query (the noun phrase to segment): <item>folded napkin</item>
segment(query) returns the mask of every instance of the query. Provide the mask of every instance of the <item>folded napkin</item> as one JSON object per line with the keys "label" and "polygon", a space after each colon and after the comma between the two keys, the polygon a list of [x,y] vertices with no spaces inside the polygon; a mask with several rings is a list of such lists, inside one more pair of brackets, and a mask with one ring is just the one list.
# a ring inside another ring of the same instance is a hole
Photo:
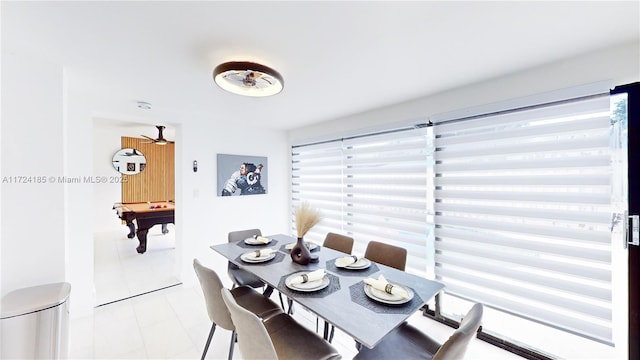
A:
{"label": "folded napkin", "polygon": [[269,238],[258,235],[254,235],[253,238],[256,242],[267,244],[268,243],[271,241]]}
{"label": "folded napkin", "polygon": [[319,269],[312,272],[305,274],[297,276],[290,280],[290,284],[301,284],[303,283],[315,281],[323,279],[325,275],[325,270],[323,269]]}
{"label": "folded napkin", "polygon": [[364,279],[364,282],[378,290],[385,292],[389,294],[396,295],[406,299],[408,299],[409,295],[407,291],[399,286],[395,286],[391,284],[385,279],[383,275],[380,275],[378,279],[374,279],[370,278]]}
{"label": "folded napkin", "polygon": [[263,249],[257,250],[251,253],[252,254],[254,258],[266,257],[276,252],[278,250],[267,248],[269,249]]}
{"label": "folded napkin", "polygon": [[335,265],[339,267],[345,267],[355,263],[364,257],[360,256],[358,256],[352,255],[352,256],[348,256],[339,258],[335,260]]}

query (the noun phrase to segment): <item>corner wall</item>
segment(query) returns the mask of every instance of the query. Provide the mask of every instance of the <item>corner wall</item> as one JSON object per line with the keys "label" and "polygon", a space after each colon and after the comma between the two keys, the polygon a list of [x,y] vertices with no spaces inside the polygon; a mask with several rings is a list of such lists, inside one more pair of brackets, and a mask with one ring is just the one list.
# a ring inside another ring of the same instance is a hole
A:
{"label": "corner wall", "polygon": [[20,288],[65,281],[65,266],[66,262],[64,228],[64,185],[58,180],[63,174],[64,147],[62,138],[63,118],[63,72],[61,66],[32,58],[26,53],[15,51],[2,51],[2,156],[1,165],[2,189],[1,272],[2,296],[9,292]]}

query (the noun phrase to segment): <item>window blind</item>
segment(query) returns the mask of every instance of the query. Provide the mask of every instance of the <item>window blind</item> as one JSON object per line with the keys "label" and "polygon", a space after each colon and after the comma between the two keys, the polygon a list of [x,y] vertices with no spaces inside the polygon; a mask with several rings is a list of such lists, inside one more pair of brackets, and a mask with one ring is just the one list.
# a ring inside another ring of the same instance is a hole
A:
{"label": "window blind", "polygon": [[593,96],[585,98],[505,113],[476,117],[467,120],[438,123],[434,126],[435,244],[436,278],[446,284],[446,293],[486,304],[501,310],[603,342],[610,342],[612,337],[611,239],[612,203],[612,174],[610,142],[609,96]]}
{"label": "window blind", "polygon": [[353,253],[363,254],[367,243],[374,240],[406,248],[408,252],[407,271],[419,274],[426,274],[426,236],[428,229],[426,220],[427,186],[427,141],[425,128],[413,129],[361,136],[313,145],[293,146],[292,151],[292,232],[295,228],[294,208],[302,201],[307,201],[320,210],[324,220],[314,227],[304,238],[321,243],[329,230],[354,237],[355,243]]}

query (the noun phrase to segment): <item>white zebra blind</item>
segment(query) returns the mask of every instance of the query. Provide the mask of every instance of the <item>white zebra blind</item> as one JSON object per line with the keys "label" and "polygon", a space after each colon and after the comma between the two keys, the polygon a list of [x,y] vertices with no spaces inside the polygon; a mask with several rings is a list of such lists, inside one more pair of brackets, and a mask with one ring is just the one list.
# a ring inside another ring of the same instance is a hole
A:
{"label": "white zebra blind", "polygon": [[498,309],[604,342],[610,342],[612,337],[611,238],[612,206],[612,172],[610,144],[610,105],[608,96],[596,96],[583,99],[460,121],[443,122],[434,126],[435,166],[435,277],[446,284],[445,291],[449,294],[484,303]]}
{"label": "white zebra blind", "polygon": [[296,228],[293,210],[302,201],[306,201],[321,210],[323,221],[312,229],[305,237],[321,244],[328,231],[337,232],[354,237],[355,241],[353,253],[363,254],[367,243],[372,240],[379,241],[406,248],[408,252],[407,270],[420,275],[426,272],[426,255],[427,149],[426,129],[420,128],[371,135],[367,135],[325,143],[292,147],[292,230]]}

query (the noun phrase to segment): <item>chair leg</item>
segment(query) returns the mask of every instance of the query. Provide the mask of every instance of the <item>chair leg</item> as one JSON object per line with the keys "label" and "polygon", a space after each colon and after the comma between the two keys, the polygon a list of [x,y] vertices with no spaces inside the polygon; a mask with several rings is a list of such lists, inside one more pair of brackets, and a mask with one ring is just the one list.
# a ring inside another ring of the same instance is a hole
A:
{"label": "chair leg", "polygon": [[[330,343],[331,343],[334,336],[335,328],[334,326],[330,324],[325,320],[324,323],[323,334],[323,338]],[[318,318],[316,318],[316,332],[318,331],[318,327],[317,322],[318,322]]]}
{"label": "chair leg", "polygon": [[270,297],[274,289],[274,288],[268,285],[267,285],[263,293],[263,297],[264,296],[268,298]]}
{"label": "chair leg", "polygon": [[229,353],[228,360],[232,360],[233,357],[234,347],[237,337],[237,334],[235,330],[232,331]]}
{"label": "chair leg", "polygon": [[335,330],[335,326],[331,325],[331,329],[328,341],[329,343],[333,343],[332,342],[334,335]]}
{"label": "chair leg", "polygon": [[209,347],[214,333],[215,332],[216,324],[212,322],[212,326],[210,330],[206,344],[202,355],[201,360],[204,360]]}
{"label": "chair leg", "polygon": [[329,336],[329,325],[327,321],[324,321],[323,334],[323,339],[327,340],[328,342]]}
{"label": "chair leg", "polygon": [[288,308],[287,314],[292,315],[294,314],[294,310],[293,301],[291,299],[287,298]]}
{"label": "chair leg", "polygon": [[294,311],[293,306],[293,302],[291,299],[287,298],[288,311],[285,307],[283,300],[282,293],[279,293],[279,296],[281,304],[282,309],[287,311],[287,314],[292,315],[293,315]]}

